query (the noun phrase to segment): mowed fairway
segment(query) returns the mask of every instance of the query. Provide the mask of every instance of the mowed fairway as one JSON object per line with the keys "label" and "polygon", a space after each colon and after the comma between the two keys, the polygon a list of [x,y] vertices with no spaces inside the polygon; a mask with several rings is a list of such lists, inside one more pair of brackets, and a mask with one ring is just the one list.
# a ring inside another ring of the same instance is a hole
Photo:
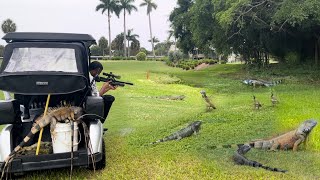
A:
{"label": "mowed fairway", "polygon": [[[211,150],[208,146],[225,144],[241,143],[256,139],[271,137],[296,128],[303,120],[314,118],[320,121],[320,87],[317,77],[312,77],[315,83],[302,83],[310,77],[305,74],[278,74],[277,78],[284,78],[285,82],[273,88],[273,91],[280,101],[276,107],[272,107],[270,100],[271,88],[252,88],[244,85],[240,82],[245,78],[252,78],[250,73],[242,69],[241,65],[215,65],[200,71],[185,71],[167,66],[162,62],[112,61],[103,61],[104,71],[122,75],[121,81],[133,82],[134,86],[119,87],[116,91],[109,92],[117,98],[104,125],[108,130],[104,137],[106,143],[107,161],[107,167],[103,170],[94,172],[83,168],[76,168],[73,172],[73,179],[320,179],[320,125],[314,129],[306,145],[300,146],[300,151],[270,152],[252,149],[246,156],[250,159],[257,161],[269,166],[288,170],[288,173],[278,173],[250,167],[234,165],[231,158],[236,149],[219,149]],[[184,127],[195,120],[202,120],[203,124],[199,135],[193,136],[177,141],[173,141],[150,145],[150,143],[166,136]],[[30,179],[67,179],[69,175],[69,168],[64,170],[44,171],[28,173],[23,178]],[[218,108],[214,111],[206,112],[206,107],[200,93],[203,88]],[[165,95],[186,95],[184,101],[163,100],[154,97]],[[253,109],[252,97],[253,93],[263,105],[262,109],[258,110]],[[253,73],[262,77],[268,75]],[[149,79],[146,78],[149,70]]]}

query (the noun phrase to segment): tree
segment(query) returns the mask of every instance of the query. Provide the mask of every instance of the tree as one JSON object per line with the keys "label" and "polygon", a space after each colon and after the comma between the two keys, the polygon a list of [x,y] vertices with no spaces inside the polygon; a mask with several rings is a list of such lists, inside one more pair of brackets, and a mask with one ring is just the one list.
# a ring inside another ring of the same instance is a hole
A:
{"label": "tree", "polygon": [[156,54],[160,55],[161,56],[167,54],[168,54],[168,52],[170,48],[170,46],[174,43],[169,41],[165,41],[160,43],[159,43],[155,45],[155,50]]}
{"label": "tree", "polygon": [[147,56],[148,54],[148,50],[147,52],[146,48],[142,47],[138,50],[141,52],[144,52]]}
{"label": "tree", "polygon": [[154,37],[153,38],[148,40],[148,42],[151,42],[156,43],[160,42],[158,38]]}
{"label": "tree", "polygon": [[[103,15],[106,10],[107,10],[108,21],[109,37],[109,42],[111,42],[111,24],[110,26],[111,13],[115,12],[115,13],[119,18],[119,8],[118,1],[116,0],[100,0],[101,3],[97,6],[96,7],[96,11],[97,11],[101,10]],[[111,60],[111,46],[109,46],[109,57]]]}
{"label": "tree", "polygon": [[121,53],[123,56],[123,43],[124,39],[122,38],[124,38],[123,33],[119,33],[121,34],[118,34],[114,40],[112,41],[111,45],[112,49],[116,50],[115,51],[115,54],[119,56],[120,55],[121,57]]}
{"label": "tree", "polygon": [[[99,46],[102,52],[103,57],[105,55],[105,51],[108,47],[108,42],[104,36],[103,36],[99,39],[98,43],[98,47]],[[109,49],[110,51],[110,48]]]}
{"label": "tree", "polygon": [[10,19],[6,19],[8,20],[3,21],[2,26],[2,31],[6,34],[10,32],[15,32],[17,28],[15,23]]}
{"label": "tree", "polygon": [[90,47],[90,51],[92,56],[100,56],[102,53],[101,48],[99,46],[95,45]]}
{"label": "tree", "polygon": [[192,34],[190,29],[191,17],[190,10],[194,2],[194,0],[177,0],[178,7],[174,8],[169,17],[169,19],[171,23],[171,25],[170,25],[174,32],[174,35],[177,39],[177,46],[186,54],[194,48],[195,46],[194,42],[192,40]]}
{"label": "tree", "polygon": [[142,6],[147,6],[147,14],[149,18],[149,22],[150,36],[152,47],[153,55],[155,60],[155,54],[154,45],[152,33],[151,19],[151,15],[150,15],[153,9],[157,9],[157,3],[156,5],[153,1],[152,3],[152,0],[144,0],[144,2],[139,5]]}
{"label": "tree", "polygon": [[130,41],[133,41],[137,39],[135,38],[140,36],[136,34],[132,34],[133,29],[129,29],[126,38],[127,36],[128,46],[128,57],[130,57],[130,50],[131,46],[130,45]]}
{"label": "tree", "polygon": [[120,14],[122,10],[123,11],[124,17],[124,32],[123,36],[124,36],[123,40],[124,50],[124,55],[126,58],[126,12],[128,12],[129,16],[133,10],[137,11],[136,5],[135,7],[132,3],[134,3],[135,0],[120,0],[119,12]]}
{"label": "tree", "polygon": [[140,48],[140,43],[137,39],[133,39],[135,40],[132,40],[131,47],[130,46],[131,52],[131,54],[135,55],[139,52]]}

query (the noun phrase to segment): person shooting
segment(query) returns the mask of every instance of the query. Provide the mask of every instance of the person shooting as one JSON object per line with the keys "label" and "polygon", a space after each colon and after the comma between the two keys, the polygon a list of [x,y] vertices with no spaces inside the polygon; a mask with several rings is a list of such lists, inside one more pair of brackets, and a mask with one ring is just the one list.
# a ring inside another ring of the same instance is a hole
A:
{"label": "person shooting", "polygon": [[103,69],[103,67],[101,63],[97,61],[94,61],[89,64],[90,80],[91,83],[92,81],[91,89],[92,87],[92,96],[99,96],[103,98],[104,102],[104,119],[102,123],[104,123],[105,120],[111,108],[112,104],[115,100],[114,96],[110,95],[103,95],[107,92],[111,90],[116,90],[117,86],[115,86],[111,85],[111,81],[104,82],[99,91],[96,86],[96,82],[95,78],[99,76]]}

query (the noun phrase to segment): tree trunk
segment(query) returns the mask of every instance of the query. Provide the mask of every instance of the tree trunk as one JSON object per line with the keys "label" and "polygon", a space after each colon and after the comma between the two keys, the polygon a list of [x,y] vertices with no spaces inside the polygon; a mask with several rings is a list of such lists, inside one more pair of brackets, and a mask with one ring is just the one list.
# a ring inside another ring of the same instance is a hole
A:
{"label": "tree trunk", "polygon": [[130,41],[128,39],[128,56],[130,59]]}
{"label": "tree trunk", "polygon": [[155,61],[155,56],[154,45],[152,33],[151,22],[151,20],[150,13],[148,14],[149,16],[149,24],[150,34],[152,46],[152,48],[154,59]]}
{"label": "tree trunk", "polygon": [[110,20],[111,16],[110,18],[110,11],[108,8],[108,21],[109,35],[109,58],[111,61],[111,33]]}
{"label": "tree trunk", "polygon": [[125,19],[126,13],[125,12],[126,12],[124,8],[124,42],[123,41],[124,47],[124,56],[126,60],[126,17]]}
{"label": "tree trunk", "polygon": [[319,50],[320,38],[316,38],[315,45],[315,66],[318,67],[319,65]]}

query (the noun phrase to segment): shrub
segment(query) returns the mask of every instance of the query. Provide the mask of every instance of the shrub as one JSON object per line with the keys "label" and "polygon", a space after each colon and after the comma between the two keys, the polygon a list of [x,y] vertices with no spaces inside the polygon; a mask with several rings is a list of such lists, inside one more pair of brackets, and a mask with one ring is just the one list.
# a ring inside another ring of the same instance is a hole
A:
{"label": "shrub", "polygon": [[136,55],[136,59],[140,61],[145,61],[147,56],[146,57],[146,53],[142,52],[140,52]]}

